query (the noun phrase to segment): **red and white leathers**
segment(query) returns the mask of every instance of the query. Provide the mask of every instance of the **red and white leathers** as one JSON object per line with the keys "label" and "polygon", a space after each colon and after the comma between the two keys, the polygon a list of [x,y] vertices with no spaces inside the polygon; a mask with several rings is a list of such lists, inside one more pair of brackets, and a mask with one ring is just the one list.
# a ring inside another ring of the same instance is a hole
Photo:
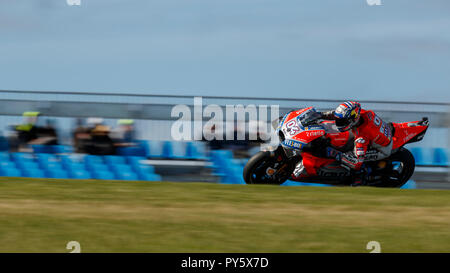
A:
{"label": "red and white leathers", "polygon": [[352,132],[355,137],[353,152],[349,152],[342,154],[341,162],[355,170],[360,170],[365,158],[367,150],[369,146],[376,149],[385,156],[389,156],[392,150],[392,134],[390,126],[379,118],[373,111],[362,109],[360,120],[356,126],[351,129]]}

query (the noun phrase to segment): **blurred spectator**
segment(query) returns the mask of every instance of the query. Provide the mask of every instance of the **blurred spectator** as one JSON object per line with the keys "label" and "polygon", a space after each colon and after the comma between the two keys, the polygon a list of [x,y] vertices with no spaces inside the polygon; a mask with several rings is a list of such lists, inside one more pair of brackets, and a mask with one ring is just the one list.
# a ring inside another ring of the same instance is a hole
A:
{"label": "blurred spectator", "polygon": [[35,124],[37,121],[40,114],[39,112],[25,112],[23,113],[24,121],[22,124],[14,126],[14,129],[17,134],[17,139],[19,148],[25,146],[28,142],[37,138],[37,134]]}
{"label": "blurred spectator", "polygon": [[121,119],[117,121],[118,125],[119,125],[117,129],[114,133],[114,137],[113,137],[115,144],[115,146],[121,146],[119,147],[128,146],[132,146],[136,145],[135,137],[134,120],[130,119]]}
{"label": "blurred spectator", "polygon": [[30,145],[34,144],[47,145],[53,145],[58,144],[57,135],[56,131],[51,122],[48,119],[47,125],[41,127],[37,125],[40,114],[39,112],[23,112],[24,121],[21,125],[12,126],[15,133],[12,137],[10,141],[12,150],[17,150],[26,149]]}
{"label": "blurred spectator", "polygon": [[57,145],[58,143],[58,139],[56,130],[55,125],[55,121],[52,119],[48,119],[48,117],[45,121],[45,126],[38,126],[37,124],[37,120],[35,127],[37,135],[37,139],[32,140],[27,144],[31,144],[52,145]]}
{"label": "blurred spectator", "polygon": [[73,136],[74,148],[75,152],[80,153],[86,153],[85,148],[86,143],[90,141],[91,137],[90,134],[90,130],[88,127],[84,126],[83,119],[79,118],[76,121],[76,127],[73,132]]}
{"label": "blurred spectator", "polygon": [[83,121],[80,119],[77,120],[77,126],[73,132],[74,140],[75,150],[80,153],[86,153],[96,155],[115,155],[115,149],[113,140],[109,136],[110,132],[110,128],[103,124],[104,119],[92,117],[87,119],[87,126],[83,126]]}
{"label": "blurred spectator", "polygon": [[84,144],[84,149],[87,153],[95,155],[115,155],[115,146],[113,140],[109,137],[110,129],[108,126],[101,124],[97,124],[90,132],[90,139]]}

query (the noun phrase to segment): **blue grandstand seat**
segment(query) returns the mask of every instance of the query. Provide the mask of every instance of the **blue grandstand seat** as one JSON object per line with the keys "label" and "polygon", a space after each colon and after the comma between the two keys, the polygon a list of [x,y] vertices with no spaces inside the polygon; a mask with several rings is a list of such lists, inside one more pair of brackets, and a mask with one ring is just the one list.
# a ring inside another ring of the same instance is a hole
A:
{"label": "blue grandstand seat", "polygon": [[53,153],[52,146],[50,145],[39,145],[35,144],[30,146],[32,147],[34,153]]}
{"label": "blue grandstand seat", "polygon": [[233,157],[233,153],[229,150],[216,150],[211,152],[211,160],[213,164],[213,168],[215,169],[214,174],[221,177],[220,178],[221,183],[232,184],[245,184],[242,173],[243,173],[244,164],[245,160],[235,159]]}
{"label": "blue grandstand seat", "polygon": [[61,161],[61,162],[64,166],[68,164],[74,163],[74,161],[71,156],[65,155],[60,155],[59,157]]}
{"label": "blue grandstand seat", "polygon": [[126,162],[131,165],[136,165],[137,163],[137,165],[141,164],[141,161],[146,160],[146,158],[142,156],[127,156],[126,158]]}
{"label": "blue grandstand seat", "polygon": [[46,153],[55,154],[68,153],[72,153],[73,151],[73,147],[66,145],[41,145],[33,144],[35,145],[31,145],[34,153]]}
{"label": "blue grandstand seat", "polygon": [[435,148],[433,152],[433,165],[440,166],[450,166],[450,164],[447,150],[443,148]]}
{"label": "blue grandstand seat", "polygon": [[211,152],[211,156],[213,157],[224,158],[232,158],[233,156],[233,154],[231,150],[214,150]]}
{"label": "blue grandstand seat", "polygon": [[0,168],[0,176],[11,177],[21,177],[22,175],[21,171],[19,169],[15,168]]}
{"label": "blue grandstand seat", "polygon": [[37,153],[36,155],[35,153],[37,164],[38,166],[33,167],[33,165],[28,162],[29,163],[22,163],[18,162],[18,166],[24,165],[24,166],[20,168],[39,168],[45,171],[46,170],[51,169],[58,170],[62,170],[63,167],[60,160],[55,155],[43,153]]}
{"label": "blue grandstand seat", "polygon": [[130,165],[124,164],[117,164],[113,165],[110,165],[111,170],[113,170],[116,174],[122,172],[133,172],[133,171]]}
{"label": "blue grandstand seat", "polygon": [[203,142],[202,142],[196,141],[198,142],[187,142],[186,145],[186,157],[190,159],[192,159],[207,160],[208,158],[206,152],[206,148]]}
{"label": "blue grandstand seat", "polygon": [[46,172],[45,173],[46,177],[51,178],[55,178],[64,179],[69,178],[67,171],[60,169],[48,169],[44,171]]}
{"label": "blue grandstand seat", "polygon": [[84,164],[86,165],[86,169],[90,171],[90,172],[97,171],[108,171],[109,173],[110,169],[109,166],[105,164]]}
{"label": "blue grandstand seat", "polygon": [[36,169],[22,169],[22,172],[25,177],[43,178],[47,177],[46,176],[43,170],[35,168]]}
{"label": "blue grandstand seat", "polygon": [[140,144],[136,146],[126,147],[120,147],[117,149],[117,153],[118,155],[127,156],[144,156],[146,155],[146,151],[144,147],[145,146],[139,145],[142,143],[138,143]]}
{"label": "blue grandstand seat", "polygon": [[433,164],[433,160],[432,149],[430,148],[414,147],[410,149],[410,150],[413,155],[415,159],[416,165],[431,165]]}
{"label": "blue grandstand seat", "polygon": [[31,161],[17,161],[16,163],[17,167],[23,171],[23,170],[30,169],[39,169],[39,167],[38,163]]}
{"label": "blue grandstand seat", "polygon": [[0,161],[9,161],[10,159],[9,153],[5,152],[0,152]]}
{"label": "blue grandstand seat", "polygon": [[174,158],[173,151],[173,143],[169,141],[163,141],[162,146],[162,157],[167,158]]}
{"label": "blue grandstand seat", "polygon": [[16,162],[21,161],[34,161],[34,158],[33,154],[20,152],[15,152],[10,154],[11,159]]}
{"label": "blue grandstand seat", "polygon": [[163,158],[163,142],[159,141],[143,141],[142,144],[145,150],[146,155],[145,156],[149,158]]}
{"label": "blue grandstand seat", "polygon": [[110,171],[98,170],[93,170],[91,173],[93,178],[95,179],[108,180],[115,180],[116,178],[114,173]]}
{"label": "blue grandstand seat", "polygon": [[154,166],[150,165],[138,164],[140,165],[131,165],[133,171],[134,171],[139,174],[141,173],[145,173],[154,174],[155,172]]}
{"label": "blue grandstand seat", "polygon": [[35,153],[35,154],[37,161],[59,161],[58,157],[52,154],[42,153]]}
{"label": "blue grandstand seat", "polygon": [[165,156],[169,158],[180,159],[190,159],[187,155],[187,145],[185,142],[179,141],[166,141],[165,144],[166,149],[168,149],[168,156]]}
{"label": "blue grandstand seat", "polygon": [[36,160],[41,168],[46,168],[47,165],[49,165],[49,167],[56,166],[53,164],[59,164],[61,167],[62,165],[61,159],[60,161],[59,158],[51,154],[36,154]]}
{"label": "blue grandstand seat", "polygon": [[71,165],[75,164],[75,167],[83,168],[84,170],[85,166],[84,167],[85,162],[83,160],[84,157],[77,156],[73,155],[69,155],[63,154],[64,155],[59,155],[60,161],[64,168],[68,169]]}
{"label": "blue grandstand seat", "polygon": [[216,150],[211,152],[211,159],[214,168],[219,168],[217,169],[225,168],[230,165],[233,165],[233,156],[232,151],[228,150]]}
{"label": "blue grandstand seat", "polygon": [[139,143],[140,141],[140,146],[144,148],[145,153],[144,157],[150,157],[151,153],[150,149],[151,147],[150,142],[146,140],[140,140]]}
{"label": "blue grandstand seat", "polygon": [[0,161],[0,168],[16,168],[16,164],[14,162],[8,161]]}
{"label": "blue grandstand seat", "polygon": [[130,171],[131,172],[122,171],[124,172],[115,172],[116,177],[120,180],[139,180],[139,179],[138,175],[134,172]]}
{"label": "blue grandstand seat", "polygon": [[71,153],[73,152],[73,148],[72,146],[64,145],[52,145],[51,148],[51,152],[56,154]]}
{"label": "blue grandstand seat", "polygon": [[157,174],[151,173],[140,173],[139,176],[139,180],[152,181],[161,181],[161,176]]}
{"label": "blue grandstand seat", "polygon": [[70,178],[79,179],[90,179],[92,178],[90,173],[88,171],[81,169],[73,169],[69,170],[69,176]]}
{"label": "blue grandstand seat", "polygon": [[69,163],[63,164],[64,169],[68,170],[69,171],[75,171],[77,170],[84,171],[86,170],[86,166],[82,163],[78,162],[73,162]]}
{"label": "blue grandstand seat", "polygon": [[61,170],[63,169],[63,165],[59,162],[55,161],[38,161],[39,167],[44,170],[54,169],[55,170]]}
{"label": "blue grandstand seat", "polygon": [[0,151],[8,151],[9,149],[9,143],[6,137],[2,136],[0,136]]}
{"label": "blue grandstand seat", "polygon": [[122,156],[108,155],[109,156],[104,156],[104,160],[108,165],[125,164],[126,162],[126,157]]}
{"label": "blue grandstand seat", "polygon": [[84,158],[84,162],[87,164],[100,164],[104,163],[103,158],[103,157],[95,155],[86,155]]}

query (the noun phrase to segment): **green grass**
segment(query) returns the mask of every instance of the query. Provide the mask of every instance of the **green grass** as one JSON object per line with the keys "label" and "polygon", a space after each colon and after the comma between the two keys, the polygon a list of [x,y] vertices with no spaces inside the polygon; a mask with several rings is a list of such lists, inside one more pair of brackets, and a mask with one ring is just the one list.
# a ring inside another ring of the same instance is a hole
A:
{"label": "green grass", "polygon": [[201,183],[139,182],[0,178],[0,252],[69,252],[66,248],[67,241],[80,241],[82,252],[369,252],[366,248],[367,241],[380,241],[382,252],[450,252],[450,191],[359,188],[292,187],[245,185],[224,185]]}

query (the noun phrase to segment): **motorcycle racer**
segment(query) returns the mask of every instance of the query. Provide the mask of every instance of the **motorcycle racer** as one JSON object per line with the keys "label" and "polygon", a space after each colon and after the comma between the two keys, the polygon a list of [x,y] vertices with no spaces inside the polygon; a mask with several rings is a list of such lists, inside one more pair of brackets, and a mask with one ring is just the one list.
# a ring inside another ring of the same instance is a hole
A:
{"label": "motorcycle racer", "polygon": [[[338,106],[335,110],[321,113],[319,112],[320,119],[329,120],[334,120],[337,128],[340,132],[344,132],[349,131],[354,137],[354,147],[353,151],[338,154],[336,158],[344,168],[355,171],[356,175],[355,185],[363,183],[360,170],[363,164],[369,146],[374,148],[379,152],[379,156],[383,156],[387,157],[391,154],[393,145],[391,128],[389,124],[382,121],[373,111],[362,109],[360,103],[352,101],[346,101]],[[294,176],[299,176],[305,169],[301,160],[294,171]]]}
{"label": "motorcycle racer", "polygon": [[349,152],[342,154],[341,162],[348,166],[354,170],[360,170],[364,160],[368,147],[370,146],[376,149],[386,157],[390,155],[392,151],[392,132],[390,126],[377,116],[373,111],[362,109],[360,103],[352,101],[348,101],[339,105],[336,110],[325,113],[321,116],[325,119],[335,120],[336,126],[340,132],[351,131],[355,137],[354,148],[353,152]]}
{"label": "motorcycle racer", "polygon": [[[412,177],[416,165],[414,155],[404,145],[421,141],[429,127],[429,122],[427,117],[417,120],[406,122],[393,122],[385,123],[371,111],[361,109],[358,104],[349,102],[350,106],[346,103],[330,113],[320,113],[312,106],[291,110],[272,122],[272,126],[277,130],[273,134],[278,136],[278,146],[262,150],[251,157],[245,165],[243,172],[244,181],[248,184],[265,184],[280,185],[289,179],[293,181],[341,186],[357,186],[364,185],[378,187],[401,187]],[[362,153],[366,149],[362,164],[350,161],[355,170],[344,163],[342,155],[356,158],[355,141],[359,137],[365,141],[358,140],[357,144],[363,144]],[[339,118],[351,117],[347,120],[339,121]],[[327,115],[334,120],[327,120]],[[349,112],[348,117],[344,112]],[[385,143],[380,141],[387,139]]]}

